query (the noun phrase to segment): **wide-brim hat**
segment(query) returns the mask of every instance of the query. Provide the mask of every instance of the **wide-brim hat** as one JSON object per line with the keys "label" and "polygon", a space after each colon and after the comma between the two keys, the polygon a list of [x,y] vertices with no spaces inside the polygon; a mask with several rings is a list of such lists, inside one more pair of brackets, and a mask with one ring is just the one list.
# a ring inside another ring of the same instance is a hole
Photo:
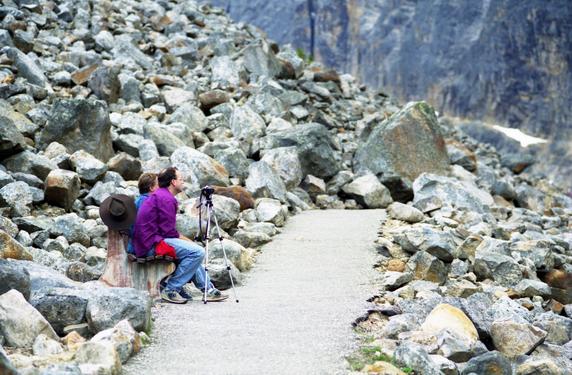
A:
{"label": "wide-brim hat", "polygon": [[99,210],[100,216],[104,223],[111,229],[120,230],[129,228],[134,223],[137,212],[133,197],[123,194],[112,194],[101,203]]}

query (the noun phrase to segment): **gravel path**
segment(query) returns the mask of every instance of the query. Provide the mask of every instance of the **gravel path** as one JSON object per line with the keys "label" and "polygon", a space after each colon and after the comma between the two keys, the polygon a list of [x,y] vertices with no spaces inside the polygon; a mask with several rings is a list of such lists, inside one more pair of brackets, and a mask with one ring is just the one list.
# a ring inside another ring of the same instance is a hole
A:
{"label": "gravel path", "polygon": [[351,324],[367,307],[366,299],[372,295],[374,274],[372,267],[375,258],[373,243],[382,218],[386,213],[382,210],[316,210],[305,212],[290,218],[282,233],[263,249],[253,269],[248,273],[243,286],[238,289],[240,303],[234,303],[232,291],[228,291],[231,297],[225,302],[204,304],[197,300],[185,305],[160,304],[156,311],[153,334],[154,343],[124,365],[124,374],[344,374],[348,372],[344,358],[354,348],[356,343]]}

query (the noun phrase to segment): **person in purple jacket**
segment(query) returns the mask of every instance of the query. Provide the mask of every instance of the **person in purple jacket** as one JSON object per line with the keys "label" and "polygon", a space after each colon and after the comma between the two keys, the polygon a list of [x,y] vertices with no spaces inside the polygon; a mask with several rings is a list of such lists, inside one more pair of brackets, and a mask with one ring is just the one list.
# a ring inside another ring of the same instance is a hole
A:
{"label": "person in purple jacket", "polygon": [[174,167],[169,167],[159,173],[158,178],[159,188],[145,200],[138,211],[134,229],[133,245],[137,258],[155,255],[155,247],[159,242],[163,241],[175,249],[178,264],[175,271],[169,278],[161,293],[162,299],[174,303],[185,303],[193,298],[181,287],[192,280],[197,288],[204,289],[205,283],[208,283],[207,301],[219,301],[229,298],[213,286],[206,274],[205,270],[202,264],[205,254],[204,249],[176,231],[176,215],[178,211],[178,203],[175,197],[178,193],[182,192],[184,187],[184,180],[181,172]]}

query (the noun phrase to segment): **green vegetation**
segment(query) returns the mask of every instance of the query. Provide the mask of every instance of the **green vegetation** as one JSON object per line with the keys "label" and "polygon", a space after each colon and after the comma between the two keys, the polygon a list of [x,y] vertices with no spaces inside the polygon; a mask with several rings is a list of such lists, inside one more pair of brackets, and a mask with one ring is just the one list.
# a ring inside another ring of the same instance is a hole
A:
{"label": "green vegetation", "polygon": [[[352,371],[361,371],[366,365],[381,361],[390,363],[395,366],[401,368],[399,369],[407,374],[415,375],[414,369],[408,366],[403,366],[396,361],[395,357],[390,357],[382,353],[380,346],[363,346],[356,353],[346,358]],[[365,337],[364,340],[370,342],[370,337]]]}
{"label": "green vegetation", "polygon": [[297,48],[296,51],[297,56],[301,58],[305,62],[308,64],[312,63],[314,60],[314,58],[312,54],[307,55],[305,51],[301,48]]}

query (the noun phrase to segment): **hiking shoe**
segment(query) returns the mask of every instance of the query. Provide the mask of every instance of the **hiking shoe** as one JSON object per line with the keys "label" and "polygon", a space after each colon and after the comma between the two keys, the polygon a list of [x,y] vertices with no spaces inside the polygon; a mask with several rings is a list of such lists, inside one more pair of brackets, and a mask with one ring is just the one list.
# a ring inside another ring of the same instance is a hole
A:
{"label": "hiking shoe", "polygon": [[193,297],[190,294],[186,292],[184,288],[182,288],[179,293],[180,296],[188,301],[192,301]]}
{"label": "hiking shoe", "polygon": [[172,303],[179,304],[183,304],[187,302],[187,299],[183,298],[179,293],[179,292],[172,290],[168,290],[166,289],[161,292],[161,298],[166,301]]}
{"label": "hiking shoe", "polygon": [[226,300],[229,296],[220,292],[219,290],[215,288],[211,288],[211,289],[207,291],[207,302],[216,302]]}

